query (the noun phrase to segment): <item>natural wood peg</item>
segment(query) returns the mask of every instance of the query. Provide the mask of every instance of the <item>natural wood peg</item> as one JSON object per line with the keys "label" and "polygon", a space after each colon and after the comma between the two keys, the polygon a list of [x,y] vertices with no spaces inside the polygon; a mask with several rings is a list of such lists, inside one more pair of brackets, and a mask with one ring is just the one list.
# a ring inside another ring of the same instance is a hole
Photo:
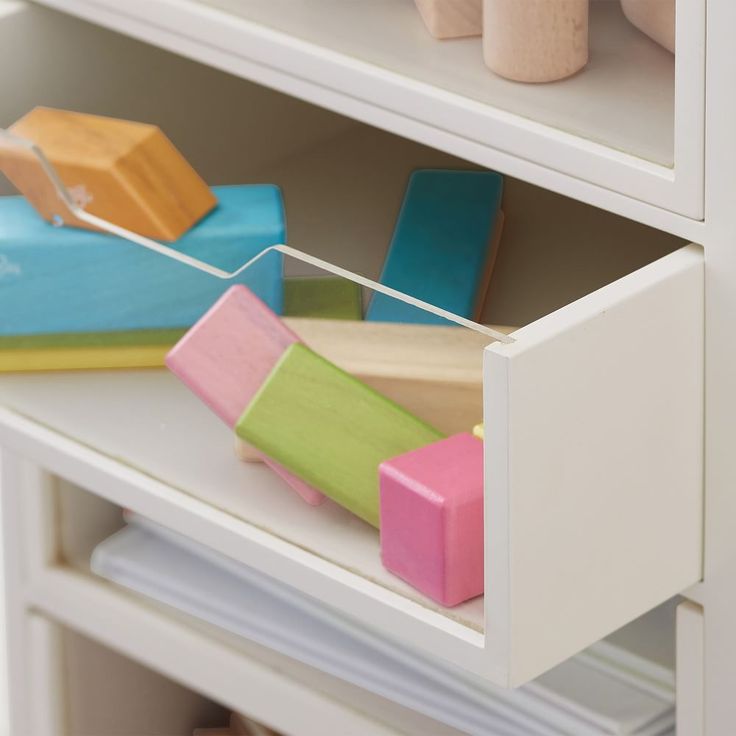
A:
{"label": "natural wood peg", "polygon": [[483,13],[483,50],[485,61],[490,69],[501,76],[515,81],[528,82],[550,82],[568,77],[582,69],[588,61],[588,24],[589,0],[484,0]]}

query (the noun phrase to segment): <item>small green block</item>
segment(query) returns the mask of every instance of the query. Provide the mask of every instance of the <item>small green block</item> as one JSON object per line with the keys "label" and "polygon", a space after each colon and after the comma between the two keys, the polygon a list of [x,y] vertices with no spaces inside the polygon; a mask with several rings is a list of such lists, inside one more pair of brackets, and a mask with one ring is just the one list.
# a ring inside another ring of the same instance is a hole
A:
{"label": "small green block", "polygon": [[362,293],[359,285],[347,279],[339,277],[296,277],[284,279],[284,312],[286,316],[350,320],[362,320]]}
{"label": "small green block", "polygon": [[237,434],[308,483],[374,526],[379,526],[379,484],[378,467],[381,462],[441,439],[443,435],[401,407],[301,344],[297,343],[289,347],[240,418],[236,426]]}

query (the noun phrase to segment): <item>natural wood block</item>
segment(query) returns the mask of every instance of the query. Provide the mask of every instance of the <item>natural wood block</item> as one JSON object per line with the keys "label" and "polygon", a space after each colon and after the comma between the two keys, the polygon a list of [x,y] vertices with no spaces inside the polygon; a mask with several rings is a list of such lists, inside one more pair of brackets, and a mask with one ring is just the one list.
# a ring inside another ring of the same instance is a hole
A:
{"label": "natural wood block", "polygon": [[[56,333],[95,333],[138,330],[187,328],[194,323],[231,284],[111,235],[72,228],[56,228],[40,219],[23,197],[0,197],[0,336],[41,335]],[[239,267],[267,247],[283,241],[285,229],[283,205],[280,190],[271,184],[215,187],[221,204],[171,247],[206,262],[230,270]],[[281,254],[272,250],[235,280],[246,284],[275,311],[281,311],[283,303],[283,259]]]}
{"label": "natural wood block", "polygon": [[[146,124],[37,106],[9,128],[12,133],[39,146],[56,170],[62,181],[88,212],[139,234],[158,239],[175,241],[216,205],[217,200],[208,187],[158,127]],[[0,168],[43,217],[50,221],[59,212],[58,199],[47,187],[38,185],[40,172],[37,164],[25,154],[0,147]],[[65,224],[83,227],[88,225],[76,219]]]}
{"label": "natural wood block", "polygon": [[453,606],[483,593],[484,582],[483,461],[483,444],[469,433],[450,437],[385,461],[380,465],[380,509],[381,557],[385,567],[434,600],[446,606]]}
{"label": "natural wood block", "polygon": [[236,456],[239,459],[244,462],[263,462],[263,455],[254,447],[236,436],[234,437],[234,449]]}
{"label": "natural wood block", "polygon": [[359,285],[347,279],[339,277],[294,277],[284,279],[284,315],[290,316],[329,319],[362,320],[362,290]]}
{"label": "natural wood block", "polygon": [[238,435],[311,485],[373,525],[378,526],[378,466],[382,461],[442,438],[440,433],[399,406],[300,343],[290,345],[270,375],[237,422],[236,431]]}
{"label": "natural wood block", "polygon": [[416,5],[425,24],[430,32],[435,38],[442,39],[482,35],[482,0],[415,0]]}
{"label": "natural wood block", "polygon": [[[352,322],[288,318],[284,321],[310,348],[396,402],[443,433],[454,434],[465,431],[476,423],[482,412],[482,361],[484,348],[493,340],[486,335],[461,327],[371,322]],[[502,326],[493,327],[507,334],[517,328]]]}
{"label": "natural wood block", "polygon": [[[272,310],[249,289],[240,284],[230,288],[208,311],[166,356],[166,365],[175,374],[226,423],[232,427],[269,375],[286,348],[300,339],[279,318]],[[324,501],[324,496],[272,461],[268,456],[263,460],[309,504],[317,505]]]}
{"label": "natural wood block", "polygon": [[[450,170],[420,170],[412,173],[380,279],[382,284],[466,318],[477,319],[484,303],[499,240],[499,219],[503,182],[502,176],[494,172]],[[449,324],[446,319],[383,294],[376,292],[369,303],[365,319],[371,321],[434,324]]]}
{"label": "natural wood block", "polygon": [[588,60],[588,22],[589,0],[484,0],[483,13],[483,49],[485,62],[492,71],[508,79],[524,82],[550,82],[570,76],[584,67]]}
{"label": "natural wood block", "polygon": [[621,0],[624,13],[629,21],[644,33],[671,52],[675,54],[676,32],[676,0]]}

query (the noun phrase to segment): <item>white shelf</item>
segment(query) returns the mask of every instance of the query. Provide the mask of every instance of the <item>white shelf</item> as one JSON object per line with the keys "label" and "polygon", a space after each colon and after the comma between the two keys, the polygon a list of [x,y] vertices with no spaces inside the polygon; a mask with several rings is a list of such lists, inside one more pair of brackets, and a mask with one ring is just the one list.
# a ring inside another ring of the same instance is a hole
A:
{"label": "white shelf", "polygon": [[44,4],[70,13],[453,154],[660,227],[676,230],[679,218],[641,206],[643,202],[698,220],[703,216],[703,170],[704,10],[699,2],[678,2],[678,55],[675,59],[628,24],[616,2],[593,2],[590,67],[576,77],[549,85],[519,85],[494,76],[483,65],[478,38],[437,43],[426,33],[410,0],[383,0],[371,3],[313,0],[161,0],[153,5],[143,0],[41,0]]}

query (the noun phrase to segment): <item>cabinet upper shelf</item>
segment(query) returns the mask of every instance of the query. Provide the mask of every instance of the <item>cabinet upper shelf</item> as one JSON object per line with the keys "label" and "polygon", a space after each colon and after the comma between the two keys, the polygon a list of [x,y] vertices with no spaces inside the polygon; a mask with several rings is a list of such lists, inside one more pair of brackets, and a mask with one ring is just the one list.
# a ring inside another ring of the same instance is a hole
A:
{"label": "cabinet upper shelf", "polygon": [[682,235],[688,225],[670,213],[697,220],[703,217],[704,5],[700,0],[678,0],[677,59],[627,23],[617,0],[594,0],[591,9],[591,60],[586,70],[572,78],[547,85],[525,85],[498,78],[483,65],[480,38],[436,42],[426,31],[411,0],[376,0],[370,3],[339,0],[159,0],[154,5],[143,0],[40,0],[43,4],[67,12],[472,161]]}

